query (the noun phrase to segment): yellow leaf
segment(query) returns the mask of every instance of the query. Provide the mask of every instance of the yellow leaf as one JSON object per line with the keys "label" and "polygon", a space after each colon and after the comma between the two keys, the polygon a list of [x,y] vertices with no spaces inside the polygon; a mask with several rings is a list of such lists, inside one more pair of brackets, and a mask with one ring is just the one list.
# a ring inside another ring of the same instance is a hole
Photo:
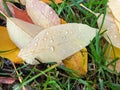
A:
{"label": "yellow leaf", "polygon": [[87,68],[88,58],[87,49],[85,48],[83,49],[79,52],[75,53],[74,55],[69,57],[63,61],[63,62],[67,68],[73,69],[73,70],[77,71],[78,75],[85,75],[87,72]]}
{"label": "yellow leaf", "polygon": [[[55,0],[56,5],[57,4],[62,3],[63,0]],[[51,0],[41,0],[46,3],[51,3]]]}
{"label": "yellow leaf", "polygon": [[[5,52],[5,53],[0,53],[0,56],[10,59],[11,61],[15,63],[22,63],[23,62],[22,59],[18,58],[19,49],[18,48],[16,48],[15,44],[13,44],[9,37],[7,31],[5,27],[0,26],[0,51],[11,50],[11,51],[8,52]],[[14,50],[12,50],[13,48]],[[15,48],[16,48],[16,49]]]}
{"label": "yellow leaf", "polygon": [[[116,72],[120,72],[120,52],[120,48],[118,48],[114,46],[113,47],[109,44],[107,50],[106,51],[106,55],[107,57],[110,53],[110,61],[116,58],[119,58],[119,59],[116,63],[116,67],[114,68],[118,71]],[[113,69],[113,68],[110,64],[109,68]]]}

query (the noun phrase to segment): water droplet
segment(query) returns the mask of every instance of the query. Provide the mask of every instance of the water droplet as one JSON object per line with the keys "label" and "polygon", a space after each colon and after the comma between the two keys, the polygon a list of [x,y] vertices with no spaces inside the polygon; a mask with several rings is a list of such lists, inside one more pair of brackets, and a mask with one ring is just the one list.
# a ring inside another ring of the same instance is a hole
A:
{"label": "water droplet", "polygon": [[50,11],[50,15],[53,14],[53,11]]}
{"label": "water droplet", "polygon": [[29,51],[32,53],[34,53],[34,50]]}
{"label": "water droplet", "polygon": [[49,46],[49,50],[53,52],[55,49],[52,45],[50,48]]}
{"label": "water droplet", "polygon": [[66,31],[65,34],[68,34],[68,31]]}
{"label": "water droplet", "polygon": [[45,41],[48,39],[44,38],[42,39]]}
{"label": "water droplet", "polygon": [[53,43],[55,41],[52,39],[50,39],[50,43]]}
{"label": "water droplet", "polygon": [[115,38],[118,36],[114,35],[114,39]]}
{"label": "water droplet", "polygon": [[82,48],[81,44],[79,47]]}
{"label": "water droplet", "polygon": [[37,44],[39,43],[35,43],[35,46],[39,45]]}
{"label": "water droplet", "polygon": [[46,35],[50,34],[48,33],[50,32],[46,32]]}
{"label": "water droplet", "polygon": [[40,40],[37,38],[36,41],[37,42]]}

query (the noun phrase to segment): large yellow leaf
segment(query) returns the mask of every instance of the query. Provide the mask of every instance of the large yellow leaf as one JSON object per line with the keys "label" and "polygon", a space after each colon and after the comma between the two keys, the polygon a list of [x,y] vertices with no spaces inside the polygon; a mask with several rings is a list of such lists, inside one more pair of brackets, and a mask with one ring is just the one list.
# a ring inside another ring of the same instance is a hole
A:
{"label": "large yellow leaf", "polygon": [[[5,53],[0,53],[0,56],[10,59],[11,61],[15,63],[22,63],[23,62],[22,59],[18,58],[19,49],[18,48],[16,48],[15,44],[13,44],[9,37],[7,31],[5,27],[0,26],[0,51],[11,50],[11,51]],[[14,50],[12,50],[13,48]],[[15,48],[16,48],[16,49]]]}
{"label": "large yellow leaf", "polygon": [[87,68],[88,58],[87,49],[85,48],[83,49],[79,52],[78,52],[64,60],[63,62],[67,68],[73,69],[73,70],[77,71],[77,75],[85,75],[87,72]]}

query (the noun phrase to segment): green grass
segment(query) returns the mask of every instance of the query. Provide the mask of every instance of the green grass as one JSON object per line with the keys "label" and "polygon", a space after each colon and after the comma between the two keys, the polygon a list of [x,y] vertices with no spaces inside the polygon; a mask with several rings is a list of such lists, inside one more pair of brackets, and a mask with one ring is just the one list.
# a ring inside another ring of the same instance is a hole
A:
{"label": "green grass", "polygon": [[[36,88],[36,90],[81,90],[119,90],[120,86],[120,75],[115,71],[117,70],[112,70],[107,67],[113,63],[115,68],[115,64],[118,59],[116,57],[112,62],[108,62],[109,56],[105,58],[105,54],[108,44],[106,41],[103,46],[104,39],[103,36],[104,31],[103,33],[98,32],[97,34],[96,32],[96,36],[93,41],[92,40],[89,46],[87,46],[89,56],[88,61],[88,72],[85,76],[77,77],[71,74],[74,72],[74,71],[65,67],[66,66],[51,66],[55,64],[54,63],[46,64],[42,64],[42,63],[38,66],[31,66],[27,64],[22,64],[24,65],[17,66],[17,70],[19,73],[19,75],[15,77],[17,77],[21,76],[23,78],[22,82],[14,89],[17,90],[24,86],[31,86],[32,88]],[[95,28],[98,28],[97,23],[97,21],[98,17],[97,17],[91,13],[80,6],[80,2],[81,3],[85,6],[91,10],[96,13],[104,14],[104,18],[106,14],[107,0],[64,0],[63,3],[59,4],[55,4],[54,1],[55,0],[52,0],[52,4],[49,5],[56,11],[58,15],[69,23],[75,22],[79,23],[83,23]],[[92,65],[92,67],[89,67],[89,65]],[[7,8],[8,12],[9,14],[9,10]],[[104,23],[104,19],[103,17],[103,21]]]}

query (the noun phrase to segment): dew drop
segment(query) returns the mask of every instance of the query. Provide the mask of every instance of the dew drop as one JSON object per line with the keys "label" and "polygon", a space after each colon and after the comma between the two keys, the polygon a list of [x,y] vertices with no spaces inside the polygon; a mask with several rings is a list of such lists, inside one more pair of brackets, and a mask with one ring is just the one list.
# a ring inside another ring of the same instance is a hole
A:
{"label": "dew drop", "polygon": [[29,51],[32,53],[34,53],[34,50]]}
{"label": "dew drop", "polygon": [[50,39],[50,43],[53,43],[55,41],[52,39]]}
{"label": "dew drop", "polygon": [[50,32],[46,32],[46,35],[50,34],[48,33]]}
{"label": "dew drop", "polygon": [[42,39],[45,41],[48,39],[44,38]]}
{"label": "dew drop", "polygon": [[37,44],[39,43],[35,43],[35,46],[39,45]]}
{"label": "dew drop", "polygon": [[53,11],[50,11],[50,15],[53,14]]}
{"label": "dew drop", "polygon": [[115,38],[118,36],[114,35],[114,39]]}
{"label": "dew drop", "polygon": [[40,40],[37,38],[36,41],[37,42]]}
{"label": "dew drop", "polygon": [[66,31],[65,34],[68,34],[68,31]]}
{"label": "dew drop", "polygon": [[52,45],[50,48],[49,46],[49,50],[53,52],[55,49]]}

